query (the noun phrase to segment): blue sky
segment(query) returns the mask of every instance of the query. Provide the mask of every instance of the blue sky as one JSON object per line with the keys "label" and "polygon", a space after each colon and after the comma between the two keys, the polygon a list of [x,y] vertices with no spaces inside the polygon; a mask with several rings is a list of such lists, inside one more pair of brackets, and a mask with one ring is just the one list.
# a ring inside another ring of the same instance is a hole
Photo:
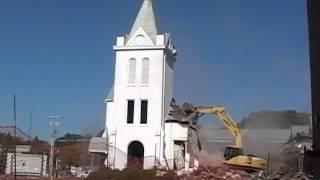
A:
{"label": "blue sky", "polygon": [[[190,0],[186,1],[176,0],[157,0],[153,3],[161,32],[171,32],[179,54],[175,72],[174,94],[178,102],[188,101],[200,105],[218,104],[226,106],[235,119],[241,119],[252,111],[294,109],[298,111],[310,111],[310,92],[306,9],[304,0],[270,0],[266,1],[248,0]],[[30,112],[33,112],[33,127],[32,134],[46,139],[49,135],[47,116],[59,114],[65,117],[60,133],[71,132],[91,132],[104,126],[105,108],[104,99],[113,81],[114,55],[112,49],[117,34],[129,32],[142,0],[4,0],[0,0],[0,125],[12,124],[12,95],[17,93],[18,126],[27,132]]]}

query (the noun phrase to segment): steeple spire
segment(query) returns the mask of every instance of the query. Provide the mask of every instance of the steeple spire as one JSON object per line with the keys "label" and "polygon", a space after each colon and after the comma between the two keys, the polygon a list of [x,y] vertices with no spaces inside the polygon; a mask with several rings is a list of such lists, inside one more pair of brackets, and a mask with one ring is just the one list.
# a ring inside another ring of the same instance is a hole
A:
{"label": "steeple spire", "polygon": [[133,25],[130,32],[129,37],[131,38],[133,35],[137,30],[140,27],[148,34],[153,41],[155,41],[157,33],[157,25],[155,19],[152,2],[152,0],[144,0],[140,9]]}

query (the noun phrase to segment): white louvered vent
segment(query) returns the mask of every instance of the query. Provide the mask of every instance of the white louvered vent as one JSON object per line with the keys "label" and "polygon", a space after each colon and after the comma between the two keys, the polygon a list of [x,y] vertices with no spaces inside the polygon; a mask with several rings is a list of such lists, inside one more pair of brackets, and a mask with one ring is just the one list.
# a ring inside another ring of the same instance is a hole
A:
{"label": "white louvered vent", "polygon": [[144,84],[148,84],[149,82],[149,60],[148,58],[144,58],[142,61],[142,72],[141,83]]}
{"label": "white louvered vent", "polygon": [[128,77],[128,82],[129,84],[133,84],[135,83],[136,75],[136,60],[133,58],[129,60],[129,64]]}

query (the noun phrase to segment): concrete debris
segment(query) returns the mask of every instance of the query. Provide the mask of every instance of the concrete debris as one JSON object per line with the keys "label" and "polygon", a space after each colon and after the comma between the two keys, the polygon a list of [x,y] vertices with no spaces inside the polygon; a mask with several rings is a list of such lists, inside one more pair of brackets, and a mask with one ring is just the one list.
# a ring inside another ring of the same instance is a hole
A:
{"label": "concrete debris", "polygon": [[[225,179],[232,180],[247,180],[251,178],[251,175],[243,171],[235,170],[230,169],[226,167],[217,167],[205,166],[207,167],[201,166],[195,171],[193,173],[182,176],[179,177],[179,180],[227,180]],[[257,179],[256,176],[255,179]]]}
{"label": "concrete debris", "polygon": [[181,124],[188,126],[188,135],[187,152],[195,155],[199,154],[201,150],[201,146],[198,134],[197,124],[198,116],[193,111],[194,107],[192,104],[186,103],[185,103],[181,106],[177,105],[174,99],[173,98],[170,104],[170,107],[167,119],[166,120],[167,123],[173,122]]}
{"label": "concrete debris", "polygon": [[170,104],[169,117],[167,120],[173,120],[178,121],[181,123],[188,123],[195,126],[197,124],[198,118],[197,114],[193,112],[194,107],[193,105],[189,103],[185,103],[181,106],[177,105],[174,99],[173,98]]}
{"label": "concrete debris", "polygon": [[278,171],[269,176],[265,176],[263,172],[256,173],[254,174],[245,172],[245,171],[229,169],[229,168],[221,166],[219,167],[205,166],[201,166],[197,170],[190,174],[188,174],[178,177],[178,180],[308,180],[310,179],[301,172],[291,172],[283,170]]}
{"label": "concrete debris", "polygon": [[268,175],[267,180],[298,180],[308,180],[311,179],[307,177],[303,172],[291,171],[289,169],[281,168],[279,170],[274,172],[269,176]]}

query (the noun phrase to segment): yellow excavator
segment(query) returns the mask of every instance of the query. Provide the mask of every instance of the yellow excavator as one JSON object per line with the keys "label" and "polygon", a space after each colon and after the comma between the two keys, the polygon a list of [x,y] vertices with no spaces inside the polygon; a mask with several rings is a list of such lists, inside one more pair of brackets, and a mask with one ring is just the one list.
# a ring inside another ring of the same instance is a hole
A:
{"label": "yellow excavator", "polygon": [[212,114],[217,116],[218,118],[235,138],[235,145],[229,146],[226,147],[224,153],[224,159],[223,163],[226,165],[231,166],[231,168],[244,170],[250,172],[254,172],[263,170],[266,168],[267,162],[266,160],[260,157],[253,155],[244,155],[243,148],[242,139],[242,135],[240,130],[237,126],[237,125],[226,111],[224,107],[218,106],[211,106],[205,107],[199,106],[201,107],[195,107],[193,112],[198,113],[199,117],[205,114]]}

